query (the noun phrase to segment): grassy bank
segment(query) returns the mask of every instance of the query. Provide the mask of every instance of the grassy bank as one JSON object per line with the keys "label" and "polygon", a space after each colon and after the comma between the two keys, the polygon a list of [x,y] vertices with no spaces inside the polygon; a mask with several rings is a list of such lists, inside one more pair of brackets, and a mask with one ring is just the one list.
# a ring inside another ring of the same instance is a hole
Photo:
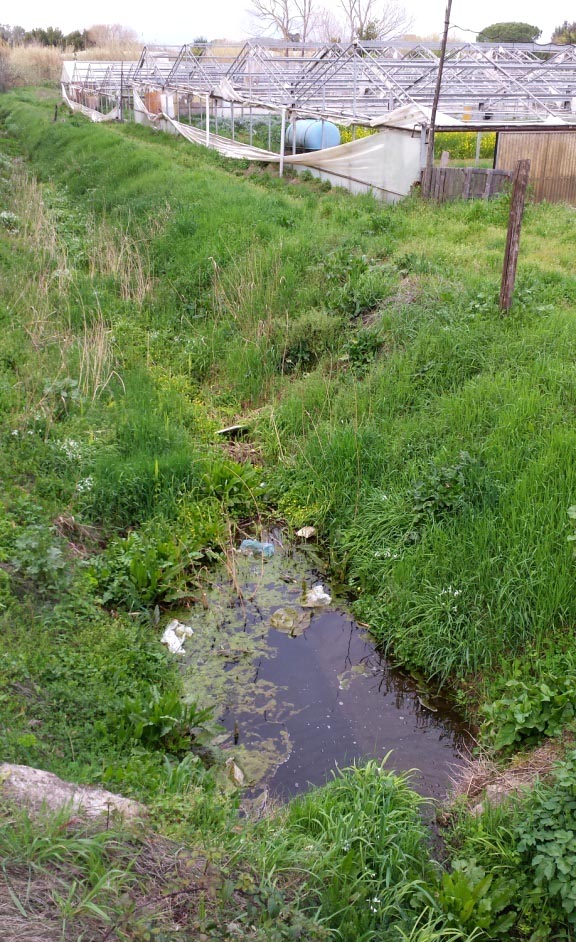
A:
{"label": "grassy bank", "polygon": [[[236,920],[245,938],[431,939],[456,938],[570,938],[572,919],[570,873],[573,761],[568,753],[555,778],[514,809],[461,818],[452,835],[451,863],[442,868],[432,862],[414,796],[404,782],[373,767],[352,771],[262,824],[236,823],[237,798],[220,790],[217,775],[189,746],[213,739],[212,719],[182,701],[179,674],[157,638],[171,605],[198,592],[203,570],[226,549],[236,521],[281,516],[290,526],[316,525],[336,574],[353,589],[357,613],[396,660],[451,688],[491,749],[514,750],[561,734],[573,721],[576,693],[571,505],[576,494],[574,340],[573,209],[544,205],[527,209],[515,306],[507,319],[495,308],[507,217],[506,198],[484,203],[385,206],[300,178],[283,179],[135,126],[99,127],[64,113],[53,123],[54,101],[25,92],[1,98],[0,312],[4,341],[0,357],[0,468],[4,484],[0,524],[1,734],[4,756],[89,783],[98,782],[147,802],[161,831],[198,849],[216,869],[215,890],[198,890],[186,930],[214,938],[234,938]],[[237,420],[247,425],[252,463],[216,442],[215,430]],[[102,926],[116,925],[118,938],[141,938],[125,919],[124,898],[108,896]],[[114,865],[114,853],[103,845],[94,857],[101,875]],[[7,812],[6,828],[21,849],[23,824]],[[40,871],[38,847],[12,865]],[[83,869],[80,883],[88,893],[95,876]],[[147,893],[145,873],[136,894]]]}

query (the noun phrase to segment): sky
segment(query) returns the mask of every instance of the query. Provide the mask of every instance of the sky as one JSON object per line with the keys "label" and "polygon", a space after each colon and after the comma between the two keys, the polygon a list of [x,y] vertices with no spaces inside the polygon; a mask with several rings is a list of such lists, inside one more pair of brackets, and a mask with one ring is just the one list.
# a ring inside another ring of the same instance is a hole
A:
{"label": "sky", "polygon": [[[249,0],[189,0],[185,3],[177,0],[165,8],[160,4],[142,4],[141,0],[101,0],[90,7],[67,0],[22,0],[8,16],[6,11],[0,14],[2,21],[28,29],[49,26],[59,27],[66,33],[98,23],[120,23],[135,30],[142,43],[158,43],[183,44],[204,35],[209,39],[242,39],[258,33],[257,23],[248,15]],[[549,0],[543,7],[540,0],[484,0],[480,5],[466,0],[453,0],[451,23],[470,32],[451,31],[451,37],[474,39],[477,32],[494,22],[520,21],[539,26],[543,31],[540,41],[548,42],[553,29],[567,19],[574,20],[574,8],[564,0]],[[413,20],[411,31],[420,35],[439,34],[443,28],[446,0],[403,0],[403,4]],[[318,4],[337,12],[338,0],[317,0]]]}

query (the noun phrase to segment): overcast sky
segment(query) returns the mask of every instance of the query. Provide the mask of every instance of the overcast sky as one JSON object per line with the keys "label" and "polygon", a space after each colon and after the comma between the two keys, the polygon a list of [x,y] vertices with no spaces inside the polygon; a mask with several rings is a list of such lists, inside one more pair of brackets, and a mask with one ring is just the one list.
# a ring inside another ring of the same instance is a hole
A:
{"label": "overcast sky", "polygon": [[[257,24],[248,14],[249,0],[191,0],[168,4],[142,4],[141,0],[102,0],[91,7],[67,0],[23,0],[0,14],[2,21],[29,29],[38,26],[60,27],[64,32],[86,28],[95,23],[118,23],[133,28],[142,42],[183,44],[197,37],[239,39],[258,33]],[[521,21],[536,25],[543,30],[541,41],[549,41],[552,30],[565,20],[574,20],[574,7],[565,0],[549,0],[544,4],[535,0],[486,0],[479,4],[463,0],[453,0],[451,23],[472,31],[466,36],[473,39],[478,31],[494,22]],[[412,31],[421,35],[442,32],[446,0],[407,0],[404,5],[413,19]],[[339,0],[317,0],[318,4],[337,11]]]}

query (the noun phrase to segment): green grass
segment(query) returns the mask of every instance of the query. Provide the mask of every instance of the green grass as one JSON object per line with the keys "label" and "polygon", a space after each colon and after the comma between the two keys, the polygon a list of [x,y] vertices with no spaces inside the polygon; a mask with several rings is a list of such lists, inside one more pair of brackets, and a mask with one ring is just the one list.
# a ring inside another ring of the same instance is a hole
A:
{"label": "green grass", "polygon": [[[261,825],[237,825],[235,804],[196,756],[182,759],[178,716],[167,740],[145,740],[133,730],[152,729],[158,712],[181,695],[179,676],[158,642],[154,610],[196,587],[202,569],[221,549],[236,521],[272,514],[293,525],[314,524],[335,572],[354,592],[356,610],[393,658],[451,688],[472,721],[481,719],[483,700],[495,701],[507,721],[511,679],[538,691],[517,726],[531,733],[545,686],[571,668],[572,629],[576,617],[569,509],[575,502],[574,380],[576,279],[573,273],[574,213],[568,206],[527,206],[515,301],[509,318],[496,309],[506,229],[508,198],[431,206],[412,198],[394,206],[228,161],[201,148],[133,126],[97,127],[74,116],[51,122],[53,104],[24,91],[0,100],[0,188],[7,215],[1,216],[0,470],[4,484],[0,522],[0,665],[3,756],[89,783],[96,781],[148,801],[162,830],[205,849],[218,868],[218,907],[196,901],[194,930],[221,939],[235,912],[248,939],[431,940],[507,937],[527,938],[538,923],[529,867],[514,823],[486,824],[485,847],[470,820],[455,837],[466,846],[465,863],[443,875],[431,861],[414,792],[373,765],[349,772]],[[237,464],[214,443],[217,427],[246,420],[259,465]],[[557,901],[546,914],[543,938],[562,938],[566,908]],[[503,891],[508,865],[522,903],[515,910]],[[92,892],[82,872],[87,896],[66,890],[69,913]],[[139,723],[118,721],[132,711]]]}
{"label": "green grass", "polygon": [[[561,207],[528,207],[514,310],[508,319],[498,315],[496,300],[508,200],[431,207],[415,201],[389,208],[335,191],[323,194],[305,181],[281,182],[266,171],[244,178],[244,169],[200,148],[135,127],[93,128],[74,116],[48,128],[38,120],[39,108],[24,96],[11,100],[6,129],[22,141],[38,174],[50,182],[48,206],[63,255],[76,266],[66,317],[73,331],[94,321],[94,292],[118,368],[92,408],[104,430],[79,471],[93,486],[71,504],[87,521],[126,528],[158,515],[176,517],[180,500],[201,498],[206,436],[211,418],[224,421],[261,406],[256,431],[277,467],[269,482],[280,510],[296,521],[309,517],[320,524],[346,577],[359,593],[358,610],[395,657],[445,682],[493,671],[505,653],[536,655],[550,633],[559,632],[575,617],[566,513],[574,494],[573,433],[564,420],[574,398],[572,317],[576,282],[564,264],[567,231],[574,227],[571,210]],[[481,466],[487,495],[479,504],[429,514],[410,537],[411,496],[421,479],[454,464],[465,451]],[[146,244],[148,289],[135,301],[99,268],[89,233],[105,225]],[[446,605],[449,586],[458,592],[458,604]],[[142,398],[152,405],[145,415],[137,415]]]}

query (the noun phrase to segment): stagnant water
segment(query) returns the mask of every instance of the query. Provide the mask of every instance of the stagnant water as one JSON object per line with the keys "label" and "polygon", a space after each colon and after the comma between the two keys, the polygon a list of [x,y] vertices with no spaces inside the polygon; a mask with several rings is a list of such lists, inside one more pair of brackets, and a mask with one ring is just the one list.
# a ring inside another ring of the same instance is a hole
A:
{"label": "stagnant water", "polygon": [[[412,771],[411,785],[424,796],[443,797],[470,741],[457,715],[446,704],[423,689],[416,680],[395,669],[378,654],[368,632],[347,611],[345,600],[336,599],[326,608],[306,609],[301,606],[307,590],[320,581],[330,593],[330,582],[322,579],[306,548],[285,550],[279,546],[272,560],[231,556],[228,568],[218,574],[199,605],[179,614],[179,619],[192,627],[195,635],[186,642],[186,654],[182,658],[187,694],[202,705],[211,705],[225,730],[215,741],[241,771],[247,785],[268,788],[271,794],[286,798],[327,781],[335,770],[369,758],[387,759],[387,768],[394,771]],[[283,624],[283,631],[272,625]]]}

